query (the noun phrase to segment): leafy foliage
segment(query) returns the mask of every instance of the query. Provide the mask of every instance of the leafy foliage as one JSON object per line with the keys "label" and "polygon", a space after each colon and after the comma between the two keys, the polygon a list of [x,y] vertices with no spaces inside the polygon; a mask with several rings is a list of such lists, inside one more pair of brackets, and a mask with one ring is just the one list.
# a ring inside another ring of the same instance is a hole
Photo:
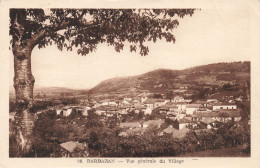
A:
{"label": "leafy foliage", "polygon": [[87,128],[102,127],[103,125],[101,121],[99,120],[99,116],[94,112],[96,111],[90,110],[89,109],[88,113],[86,125]]}
{"label": "leafy foliage", "polygon": [[64,49],[71,50],[77,47],[77,54],[85,55],[96,50],[99,43],[106,43],[109,45],[114,47],[117,52],[120,52],[124,47],[124,43],[126,42],[130,43],[130,52],[136,51],[139,47],[139,53],[143,56],[148,54],[149,50],[145,43],[147,41],[151,41],[155,42],[160,39],[164,39],[168,42],[175,42],[175,36],[170,32],[180,24],[176,18],[177,17],[182,18],[186,15],[192,16],[195,10],[196,9],[50,9],[49,13],[42,9],[10,9],[10,34],[13,38],[11,43],[19,41],[21,46],[24,46],[31,43],[32,47],[38,45],[39,49],[50,45],[55,44],[60,51]]}
{"label": "leafy foliage", "polygon": [[169,90],[166,94],[166,99],[170,100],[171,101],[172,100],[174,95],[172,90]]}
{"label": "leafy foliage", "polygon": [[[66,125],[59,124],[51,111],[47,112],[49,113],[43,114],[36,124],[34,138],[36,143],[34,145],[31,157],[35,156],[40,157],[59,157],[63,156],[60,150],[61,149],[58,144],[68,141],[77,139],[81,142],[86,142],[88,145],[88,151],[91,157],[151,157],[174,156],[182,155],[187,153],[204,150],[215,149],[226,147],[247,145],[244,152],[250,153],[250,128],[244,127],[243,125],[230,122],[221,125],[218,130],[209,130],[191,131],[183,139],[177,139],[167,135],[159,136],[158,135],[163,129],[154,126],[148,127],[144,133],[139,135],[133,135],[125,138],[118,136],[118,133],[122,131],[118,128],[109,129],[111,128],[98,126],[94,127],[83,127],[81,133],[79,131],[80,122],[75,123],[75,125],[71,124],[70,119],[66,118],[59,120]],[[169,125],[174,125],[169,120],[164,121]],[[11,135],[10,140],[10,145],[14,145],[13,140]],[[11,151],[10,156],[12,157],[15,151]],[[96,122],[100,119],[94,119]]]}
{"label": "leafy foliage", "polygon": [[153,98],[159,99],[163,99],[163,98],[162,94],[158,93],[154,93],[153,96]]}

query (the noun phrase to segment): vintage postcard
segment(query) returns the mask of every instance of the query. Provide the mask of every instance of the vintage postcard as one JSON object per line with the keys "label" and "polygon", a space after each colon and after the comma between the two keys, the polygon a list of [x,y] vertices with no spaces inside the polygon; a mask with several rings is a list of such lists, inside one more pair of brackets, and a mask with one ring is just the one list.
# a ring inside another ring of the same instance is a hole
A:
{"label": "vintage postcard", "polygon": [[228,2],[218,1],[179,1],[174,3],[170,1],[131,1],[127,2],[110,0],[97,2],[87,1],[34,1],[29,0],[17,1],[7,1],[1,0],[1,80],[0,86],[1,92],[1,117],[0,163],[1,167],[109,167],[220,167],[260,167],[259,155],[259,116],[257,103],[260,99],[258,87],[260,30],[260,1],[232,1]]}

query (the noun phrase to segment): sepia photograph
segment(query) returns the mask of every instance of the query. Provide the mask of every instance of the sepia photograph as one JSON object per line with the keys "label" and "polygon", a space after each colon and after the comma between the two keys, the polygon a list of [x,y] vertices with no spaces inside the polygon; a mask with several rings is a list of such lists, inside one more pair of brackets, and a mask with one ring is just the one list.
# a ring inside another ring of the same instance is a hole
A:
{"label": "sepia photograph", "polygon": [[55,167],[84,167],[155,166],[174,167],[191,166],[198,163],[205,167],[207,162],[209,167],[226,164],[227,158],[233,166],[260,166],[254,159],[260,154],[257,148],[259,141],[257,103],[259,96],[257,75],[258,69],[259,53],[257,47],[260,41],[259,26],[260,11],[250,3],[235,2],[229,3],[208,1],[207,5],[174,5],[163,0],[161,7],[157,2],[149,1],[152,5],[146,4],[132,5],[115,5],[115,1],[104,1],[103,5],[83,4],[85,5],[57,5],[49,3],[45,5],[7,5],[2,12],[1,21],[5,39],[1,44],[2,49],[0,74],[1,78],[1,113],[0,119],[3,130],[0,141],[1,151],[0,163],[5,167],[12,167],[20,164],[23,168],[31,162],[36,167],[50,166]]}
{"label": "sepia photograph", "polygon": [[[18,9],[12,8],[10,12],[10,34],[12,38],[10,42],[13,58],[12,67],[14,71],[10,88],[9,108],[10,122],[9,157],[167,157],[171,156],[222,157],[250,157],[250,58],[247,54],[247,48],[238,48],[247,42],[247,34],[236,37],[236,33],[229,32],[235,27],[239,27],[237,33],[246,32],[248,27],[245,23],[248,19],[244,13],[241,19],[228,24],[216,25],[209,24],[205,28],[205,22],[219,18],[217,11],[198,9],[76,9],[61,8],[41,9]],[[202,38],[220,32],[222,37]],[[214,42],[209,40],[223,40],[221,46],[215,46]],[[205,57],[209,57],[212,51],[218,56],[205,60]],[[160,51],[155,47],[160,44]],[[208,42],[213,45],[203,45]],[[227,41],[231,38],[236,41]]]}

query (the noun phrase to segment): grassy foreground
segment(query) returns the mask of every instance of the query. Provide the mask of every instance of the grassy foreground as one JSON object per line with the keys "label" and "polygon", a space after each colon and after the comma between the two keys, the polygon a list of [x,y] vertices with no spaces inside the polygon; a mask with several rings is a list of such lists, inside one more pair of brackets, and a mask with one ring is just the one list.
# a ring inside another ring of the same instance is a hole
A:
{"label": "grassy foreground", "polygon": [[250,154],[242,152],[242,146],[239,146],[237,147],[224,148],[220,149],[208,150],[196,152],[188,153],[181,155],[178,156],[181,157],[250,157]]}

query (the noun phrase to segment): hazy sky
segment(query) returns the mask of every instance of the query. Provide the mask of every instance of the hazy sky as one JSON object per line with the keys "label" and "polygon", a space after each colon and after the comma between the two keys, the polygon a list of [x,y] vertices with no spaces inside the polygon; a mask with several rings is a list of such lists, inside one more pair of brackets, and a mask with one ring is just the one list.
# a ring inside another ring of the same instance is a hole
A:
{"label": "hazy sky", "polygon": [[[174,44],[161,41],[149,44],[149,56],[141,57],[138,53],[133,53],[129,52],[129,48],[125,46],[124,50],[119,53],[115,52],[114,47],[108,47],[106,44],[98,45],[97,51],[86,56],[77,55],[76,50],[71,52],[60,51],[54,46],[39,50],[36,46],[32,53],[32,71],[36,81],[35,85],[44,86],[55,86],[79,89],[86,89],[94,86],[103,80],[114,77],[137,75],[159,68],[178,69],[183,69],[194,66],[220,62],[246,61],[250,60],[250,19],[248,10],[219,10],[206,10],[196,11],[192,17],[187,16],[183,19],[179,19],[180,25],[173,31],[176,38],[176,43]],[[13,56],[10,55],[12,59],[10,59],[10,84],[12,84],[13,74]]]}

